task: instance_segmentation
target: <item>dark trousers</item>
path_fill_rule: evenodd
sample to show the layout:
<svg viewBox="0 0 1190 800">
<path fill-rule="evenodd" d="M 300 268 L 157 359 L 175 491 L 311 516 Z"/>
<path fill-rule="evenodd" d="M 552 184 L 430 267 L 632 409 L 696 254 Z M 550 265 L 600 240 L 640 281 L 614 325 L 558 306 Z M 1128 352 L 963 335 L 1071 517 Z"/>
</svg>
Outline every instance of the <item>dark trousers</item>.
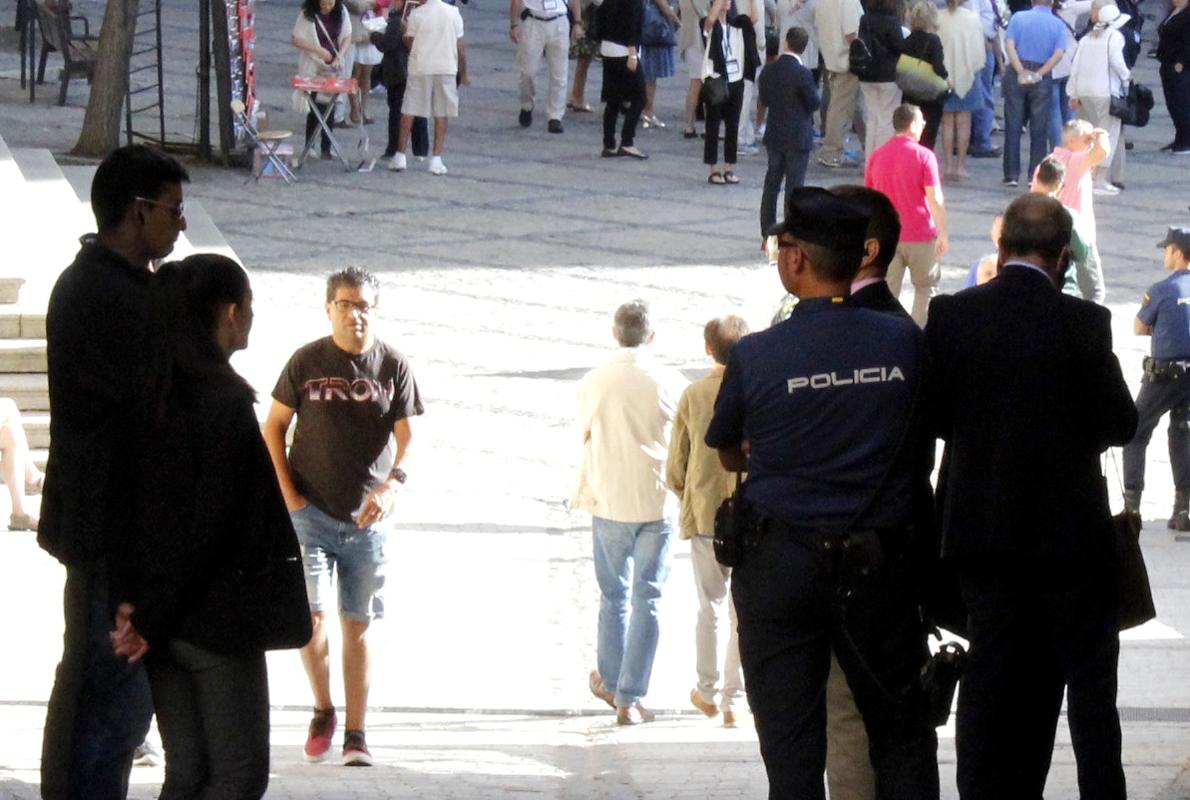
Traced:
<svg viewBox="0 0 1190 800">
<path fill-rule="evenodd" d="M 389 158 L 398 152 L 398 147 L 401 111 L 406 82 L 401 82 L 386 88 L 389 113 L 388 122 L 388 142 L 382 157 Z M 414 156 L 423 157 L 427 156 L 430 149 L 427 120 L 423 117 L 414 117 L 411 132 L 411 143 Z"/>
<path fill-rule="evenodd" d="M 1162 416 L 1171 412 L 1168 430 L 1168 447 L 1175 488 L 1180 491 L 1190 490 L 1190 383 L 1190 374 L 1175 380 L 1153 380 L 1152 376 L 1145 375 L 1137 398 L 1138 426 L 1134 439 L 1123 449 L 1124 488 L 1138 491 L 1144 489 L 1145 453 L 1153 432 Z"/>
<path fill-rule="evenodd" d="M 764 181 L 760 212 L 761 236 L 765 235 L 767 230 L 776 222 L 776 213 L 777 201 L 783 182 L 786 195 L 791 189 L 803 186 L 809 158 L 809 151 L 766 148 L 768 152 L 768 165 Z"/>
<path fill-rule="evenodd" d="M 100 561 L 67 567 L 64 594 L 65 633 L 63 657 L 57 668 L 54 686 L 48 703 L 41 762 L 42 797 L 46 800 L 122 800 L 126 797 L 134 749 L 144 741 L 154 711 L 144 668 L 139 663 L 131 664 L 113 653 L 109 633 L 115 628 L 109 607 L 106 568 Z"/>
<path fill-rule="evenodd" d="M 1179 149 L 1190 148 L 1190 64 L 1186 64 L 1180 73 L 1175 70 L 1173 64 L 1162 64 L 1159 71 L 1166 105 L 1174 125 L 1175 130 L 1174 147 Z"/>
<path fill-rule="evenodd" d="M 1017 73 L 1012 69 L 1006 69 L 1002 79 L 1005 114 L 1005 144 L 1003 156 L 1004 178 L 1016 180 L 1021 178 L 1020 146 L 1025 120 L 1028 119 L 1030 148 L 1029 167 L 1024 179 L 1029 180 L 1036 168 L 1049 152 L 1050 118 L 1053 101 L 1052 79 L 1048 74 L 1041 81 L 1027 86 L 1019 83 Z"/>
<path fill-rule="evenodd" d="M 317 118 L 312 110 L 307 114 L 306 123 L 306 141 L 309 141 L 311 136 L 319 129 Z M 321 134 L 321 146 L 320 150 L 323 156 L 328 156 L 331 152 L 331 144 L 329 138 L 324 131 Z M 331 103 L 316 103 L 315 104 L 324 115 Z"/>
<path fill-rule="evenodd" d="M 936 734 L 928 722 L 919 673 L 927 658 L 925 637 L 917 610 L 916 585 L 903 541 L 885 541 L 883 564 L 864 577 L 846 578 L 837 557 L 842 551 L 837 540 L 829 551 L 823 545 L 784 534 L 765 533 L 733 573 L 732 587 L 738 622 L 739 647 L 749 702 L 755 718 L 772 800 L 823 800 L 826 753 L 825 691 L 832 647 L 844 671 L 867 730 L 880 800 L 936 800 L 939 796 Z M 843 589 L 851 593 L 841 600 Z"/>
<path fill-rule="evenodd" d="M 152 651 L 147 664 L 166 760 L 165 780 L 159 800 L 256 800 L 264 795 L 269 779 L 269 702 L 266 664 L 264 652 L 243 656 L 220 655 L 176 639 L 163 651 Z"/>
<path fill-rule="evenodd" d="M 706 115 L 704 150 L 704 164 L 711 165 L 718 163 L 718 137 L 721 121 L 725 129 L 723 136 L 723 162 L 733 166 L 737 160 L 738 130 L 743 101 L 745 81 L 739 80 L 728 83 L 729 97 L 721 106 L 707 106 Z"/>
<path fill-rule="evenodd" d="M 628 70 L 628 58 L 603 58 L 604 82 L 602 98 L 606 104 L 603 117 L 603 145 L 605 150 L 617 150 L 616 125 L 619 114 L 624 114 L 619 146 L 633 147 L 636 129 L 645 103 L 645 87 L 643 73 L 639 63 L 636 70 Z"/>
<path fill-rule="evenodd" d="M 917 103 L 922 113 L 926 124 L 919 142 L 924 147 L 930 150 L 934 150 L 943 114 L 943 102 L 938 102 Z"/>
<path fill-rule="evenodd" d="M 1077 763 L 1079 795 L 1083 800 L 1122 800 L 1126 797 L 1116 696 L 1119 646 L 1114 593 L 1103 588 L 1112 585 L 1106 557 L 1096 566 L 1087 561 L 1042 563 L 1021 557 L 958 564 L 958 572 L 963 598 L 969 610 L 970 661 L 960 683 L 956 729 L 957 783 L 961 800 L 1041 800 L 1049 768 L 1057 723 L 1065 688 L 1072 744 Z"/>
</svg>

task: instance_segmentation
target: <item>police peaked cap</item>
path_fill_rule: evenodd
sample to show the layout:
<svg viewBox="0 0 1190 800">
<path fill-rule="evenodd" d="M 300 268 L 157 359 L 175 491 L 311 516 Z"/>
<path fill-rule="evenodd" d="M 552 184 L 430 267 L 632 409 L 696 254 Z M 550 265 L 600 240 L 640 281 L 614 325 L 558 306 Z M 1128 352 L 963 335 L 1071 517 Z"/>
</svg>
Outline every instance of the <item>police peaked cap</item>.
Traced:
<svg viewBox="0 0 1190 800">
<path fill-rule="evenodd" d="M 840 197 L 820 187 L 798 187 L 788 192 L 784 220 L 770 227 L 766 235 L 773 236 L 788 235 L 803 241 L 823 246 L 839 252 L 862 253 L 870 218 L 870 212 L 858 203 Z"/>
</svg>

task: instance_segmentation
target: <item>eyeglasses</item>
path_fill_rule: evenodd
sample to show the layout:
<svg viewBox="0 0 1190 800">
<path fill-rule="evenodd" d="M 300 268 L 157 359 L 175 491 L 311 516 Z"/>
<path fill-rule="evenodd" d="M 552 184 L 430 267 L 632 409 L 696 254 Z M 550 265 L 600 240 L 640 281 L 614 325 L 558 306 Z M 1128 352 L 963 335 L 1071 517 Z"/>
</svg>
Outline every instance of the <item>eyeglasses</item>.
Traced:
<svg viewBox="0 0 1190 800">
<path fill-rule="evenodd" d="M 367 315 L 378 307 L 365 301 L 354 301 L 343 299 L 338 299 L 331 302 L 340 313 L 349 313 L 352 311 L 357 311 L 361 314 Z"/>
<path fill-rule="evenodd" d="M 184 202 L 175 205 L 154 200 L 140 196 L 136 196 L 135 200 L 143 202 L 156 207 L 162 207 L 168 209 L 175 220 L 181 219 L 185 213 L 185 206 Z"/>
</svg>

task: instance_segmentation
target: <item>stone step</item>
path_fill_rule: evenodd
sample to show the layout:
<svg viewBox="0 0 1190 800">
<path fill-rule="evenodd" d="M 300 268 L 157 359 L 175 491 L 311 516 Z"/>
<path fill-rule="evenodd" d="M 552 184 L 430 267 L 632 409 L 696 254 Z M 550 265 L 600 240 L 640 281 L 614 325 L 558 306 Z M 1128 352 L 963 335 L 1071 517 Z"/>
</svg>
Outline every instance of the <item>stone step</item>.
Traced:
<svg viewBox="0 0 1190 800">
<path fill-rule="evenodd" d="M 46 343 L 44 339 L 0 339 L 0 373 L 43 373 L 47 371 L 46 350 Z"/>
<path fill-rule="evenodd" d="M 46 374 L 28 373 L 0 373 L 0 397 L 7 397 L 12 399 L 23 412 L 35 412 L 39 411 L 48 412 L 49 408 L 48 391 L 48 382 Z"/>
<path fill-rule="evenodd" d="M 21 287 L 25 284 L 25 279 L 18 277 L 0 277 L 0 304 L 8 305 L 17 303 L 19 299 Z"/>
<path fill-rule="evenodd" d="M 43 309 L 34 312 L 17 303 L 10 304 L 0 304 L 0 339 L 10 339 L 29 338 L 40 339 L 45 337 L 45 314 Z"/>
<path fill-rule="evenodd" d="M 49 423 L 50 419 L 48 412 L 22 412 L 21 420 L 30 449 L 43 449 L 48 448 L 50 439 Z"/>
</svg>

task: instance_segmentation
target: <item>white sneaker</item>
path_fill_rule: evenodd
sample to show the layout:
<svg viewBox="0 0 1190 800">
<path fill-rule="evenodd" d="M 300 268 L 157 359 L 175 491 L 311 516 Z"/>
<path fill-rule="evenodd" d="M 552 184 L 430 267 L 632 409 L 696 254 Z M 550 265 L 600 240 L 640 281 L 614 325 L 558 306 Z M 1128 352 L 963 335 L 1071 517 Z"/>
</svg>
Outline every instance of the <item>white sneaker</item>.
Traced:
<svg viewBox="0 0 1190 800">
<path fill-rule="evenodd" d="M 407 167 L 407 161 L 405 153 L 396 153 L 391 158 L 388 166 L 388 170 L 393 171 L 404 171 Z"/>
<path fill-rule="evenodd" d="M 1107 185 L 1093 187 L 1093 194 L 1097 196 L 1115 196 L 1120 193 L 1119 189 L 1109 184 Z"/>
<path fill-rule="evenodd" d="M 448 171 L 440 156 L 433 156 L 430 161 L 429 172 L 434 175 L 446 175 Z"/>
</svg>

